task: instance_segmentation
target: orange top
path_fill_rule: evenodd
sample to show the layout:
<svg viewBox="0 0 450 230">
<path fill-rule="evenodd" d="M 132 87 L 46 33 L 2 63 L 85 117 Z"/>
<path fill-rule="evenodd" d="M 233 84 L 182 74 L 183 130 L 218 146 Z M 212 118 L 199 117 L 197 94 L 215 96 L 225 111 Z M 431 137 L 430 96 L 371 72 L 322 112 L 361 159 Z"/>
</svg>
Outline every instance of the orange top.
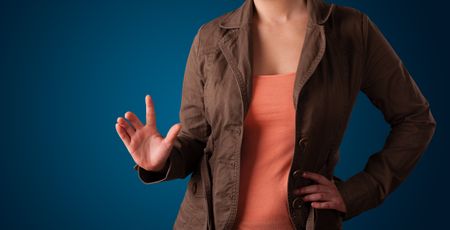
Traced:
<svg viewBox="0 0 450 230">
<path fill-rule="evenodd" d="M 235 229 L 256 229 L 260 230 L 271 229 L 293 229 L 289 216 L 287 204 L 287 182 L 290 165 L 294 150 L 295 138 L 295 110 L 292 99 L 295 76 L 295 72 L 290 73 L 267 75 L 253 75 L 253 84 L 252 99 L 247 116 L 245 117 L 241 161 L 239 201 L 237 219 Z"/>
</svg>

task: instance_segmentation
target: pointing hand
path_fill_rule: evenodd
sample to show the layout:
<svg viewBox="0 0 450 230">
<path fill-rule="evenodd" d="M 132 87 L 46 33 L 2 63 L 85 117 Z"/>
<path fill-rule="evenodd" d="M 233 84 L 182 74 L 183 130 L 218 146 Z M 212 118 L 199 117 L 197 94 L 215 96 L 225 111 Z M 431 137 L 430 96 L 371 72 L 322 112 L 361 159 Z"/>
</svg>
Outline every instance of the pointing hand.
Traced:
<svg viewBox="0 0 450 230">
<path fill-rule="evenodd" d="M 124 117 L 130 121 L 131 125 L 122 117 L 118 117 L 115 127 L 118 134 L 137 165 L 148 171 L 158 171 L 163 168 L 170 154 L 175 139 L 178 133 L 181 129 L 181 124 L 179 123 L 173 125 L 169 130 L 165 138 L 161 136 L 156 127 L 156 119 L 153 101 L 149 95 L 146 95 L 145 99 L 146 105 L 146 125 L 142 124 L 138 117 L 133 112 L 126 112 Z"/>
</svg>

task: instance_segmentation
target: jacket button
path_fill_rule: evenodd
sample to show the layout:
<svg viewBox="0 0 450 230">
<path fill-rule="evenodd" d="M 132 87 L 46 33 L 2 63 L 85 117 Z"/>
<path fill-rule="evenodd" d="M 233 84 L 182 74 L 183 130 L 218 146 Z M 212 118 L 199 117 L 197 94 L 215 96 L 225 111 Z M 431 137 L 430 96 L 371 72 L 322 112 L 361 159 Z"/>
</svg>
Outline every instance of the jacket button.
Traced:
<svg viewBox="0 0 450 230">
<path fill-rule="evenodd" d="M 293 177 L 295 178 L 300 177 L 302 173 L 301 174 L 301 170 L 297 169 L 299 170 L 295 170 L 293 173 Z"/>
<path fill-rule="evenodd" d="M 299 146 L 304 147 L 306 146 L 306 139 L 307 138 L 303 137 L 299 140 L 299 143 L 298 141 Z"/>
<path fill-rule="evenodd" d="M 297 197 L 296 197 L 292 203 L 292 207 L 295 209 L 299 209 L 303 206 L 303 202 L 305 202 L 301 199 L 303 198 Z"/>
<path fill-rule="evenodd" d="M 241 129 L 240 128 L 236 128 L 235 131 L 236 134 L 240 134 L 241 133 Z"/>
<path fill-rule="evenodd" d="M 297 216 L 296 214 L 291 214 L 292 219 L 294 220 L 298 217 Z"/>
<path fill-rule="evenodd" d="M 195 181 L 192 185 L 192 190 L 193 194 L 195 194 L 197 190 L 197 184 Z"/>
</svg>

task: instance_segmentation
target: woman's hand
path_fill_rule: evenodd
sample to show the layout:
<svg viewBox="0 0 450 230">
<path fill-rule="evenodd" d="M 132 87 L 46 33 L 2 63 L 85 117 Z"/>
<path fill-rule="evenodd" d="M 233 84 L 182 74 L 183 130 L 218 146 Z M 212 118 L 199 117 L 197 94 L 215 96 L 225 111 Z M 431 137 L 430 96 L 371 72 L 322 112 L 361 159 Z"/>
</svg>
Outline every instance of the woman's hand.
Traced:
<svg viewBox="0 0 450 230">
<path fill-rule="evenodd" d="M 345 204 L 339 191 L 335 185 L 334 182 L 323 176 L 323 175 L 311 172 L 304 172 L 302 176 L 306 178 L 311 179 L 317 182 L 318 184 L 311 185 L 303 187 L 299 189 L 294 190 L 294 194 L 299 195 L 308 194 L 303 197 L 303 201 L 312 201 L 311 205 L 313 208 L 330 209 L 335 209 L 344 213 L 347 211 Z"/>
<path fill-rule="evenodd" d="M 130 112 L 125 113 L 125 117 L 130 121 L 131 125 L 123 118 L 119 117 L 115 126 L 116 130 L 136 164 L 137 164 L 144 169 L 150 171 L 158 171 L 162 169 L 168 159 L 176 137 L 182 126 L 178 123 L 172 126 L 169 130 L 167 135 L 164 139 L 156 128 L 156 119 L 153 101 L 149 95 L 145 96 L 146 108 L 146 123 L 144 126 L 134 113 Z"/>
</svg>

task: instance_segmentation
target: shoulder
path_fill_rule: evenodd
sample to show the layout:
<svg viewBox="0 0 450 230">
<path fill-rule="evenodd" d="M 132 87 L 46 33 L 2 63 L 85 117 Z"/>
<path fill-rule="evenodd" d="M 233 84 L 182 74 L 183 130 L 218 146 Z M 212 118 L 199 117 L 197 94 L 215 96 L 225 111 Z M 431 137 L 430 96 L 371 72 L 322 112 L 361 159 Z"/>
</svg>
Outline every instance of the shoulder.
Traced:
<svg viewBox="0 0 450 230">
<path fill-rule="evenodd" d="M 362 11 L 353 7 L 335 4 L 335 6 L 332 15 L 331 22 L 335 27 L 339 27 L 343 32 L 357 32 L 361 33 L 368 16 Z"/>
<path fill-rule="evenodd" d="M 347 6 L 338 4 L 334 4 L 333 14 L 335 19 L 344 21 L 351 20 L 361 20 L 365 13 L 358 9 L 350 6 Z"/>
<path fill-rule="evenodd" d="M 224 37 L 227 30 L 222 28 L 219 26 L 221 22 L 235 11 L 239 9 L 237 8 L 230 11 L 226 12 L 211 19 L 207 21 L 200 25 L 197 32 L 198 39 L 199 45 L 199 49 L 201 53 L 205 54 L 217 51 L 219 49 L 218 44 L 219 40 Z"/>
<path fill-rule="evenodd" d="M 342 5 L 334 4 L 334 8 L 332 13 L 330 17 L 325 26 L 328 35 L 332 39 L 346 47 L 355 51 L 358 50 L 362 51 L 362 50 L 365 45 L 366 36 L 367 32 L 367 26 L 369 18 L 366 13 L 356 8 Z"/>
<path fill-rule="evenodd" d="M 327 26 L 335 33 L 340 33 L 341 38 L 348 37 L 354 39 L 363 39 L 364 34 L 364 30 L 367 26 L 368 16 L 362 11 L 353 7 L 333 3 L 334 5 L 330 20 L 328 21 Z M 213 52 L 218 50 L 218 42 L 224 35 L 227 31 L 220 27 L 219 24 L 225 19 L 240 8 L 236 8 L 224 13 L 201 24 L 197 32 L 199 47 L 199 51 L 204 54 Z"/>
</svg>

